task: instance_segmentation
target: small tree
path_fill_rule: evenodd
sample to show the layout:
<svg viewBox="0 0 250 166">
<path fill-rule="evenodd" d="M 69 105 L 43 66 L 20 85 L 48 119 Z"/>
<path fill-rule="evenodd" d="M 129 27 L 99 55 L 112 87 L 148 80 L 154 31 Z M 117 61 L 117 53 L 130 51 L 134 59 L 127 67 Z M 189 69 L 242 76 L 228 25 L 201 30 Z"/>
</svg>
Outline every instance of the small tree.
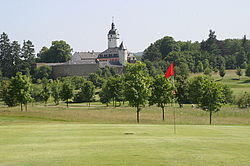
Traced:
<svg viewBox="0 0 250 166">
<path fill-rule="evenodd" d="M 100 98 L 100 102 L 107 105 L 108 107 L 108 103 L 109 104 L 111 100 L 111 96 L 109 92 L 109 85 L 108 87 L 107 82 L 105 82 L 102 87 L 102 89 L 99 94 Z"/>
<path fill-rule="evenodd" d="M 35 69 L 34 78 L 36 79 L 40 79 L 45 78 L 50 79 L 52 76 L 52 68 L 53 67 L 49 66 L 43 65 L 45 66 L 41 66 Z"/>
<path fill-rule="evenodd" d="M 246 69 L 245 74 L 246 76 L 250 77 L 250 64 L 249 64 Z"/>
<path fill-rule="evenodd" d="M 237 67 L 236 69 L 236 73 L 239 77 L 239 81 L 240 79 L 240 78 L 242 75 L 242 71 L 240 67 Z"/>
<path fill-rule="evenodd" d="M 60 98 L 61 83 L 58 79 L 56 80 L 54 80 L 51 85 L 51 94 L 54 100 L 54 102 L 57 106 L 59 104 Z"/>
<path fill-rule="evenodd" d="M 16 106 L 18 103 L 18 102 L 15 96 L 14 91 L 10 89 L 10 81 L 8 80 L 4 80 L 2 81 L 1 90 L 1 97 L 4 102 L 4 103 L 10 107 Z"/>
<path fill-rule="evenodd" d="M 220 78 L 221 76 L 223 80 L 223 76 L 224 77 L 226 73 L 225 72 L 225 67 L 223 66 L 222 65 L 219 71 Z"/>
<path fill-rule="evenodd" d="M 24 75 L 22 75 L 19 71 L 14 78 L 13 76 L 10 81 L 9 88 L 9 93 L 12 101 L 17 101 L 15 102 L 20 103 L 21 109 L 21 111 L 23 111 L 23 107 L 21 106 L 25 105 L 26 112 L 27 110 L 27 104 L 32 100 L 31 93 L 31 83 L 30 78 Z"/>
<path fill-rule="evenodd" d="M 155 104 L 162 109 L 162 119 L 164 122 L 165 118 L 165 109 L 166 105 L 172 102 L 173 94 L 174 87 L 172 85 L 170 81 L 163 76 L 162 75 L 158 75 L 153 81 L 152 86 L 151 84 L 152 93 L 149 99 L 149 105 L 153 105 Z"/>
<path fill-rule="evenodd" d="M 220 111 L 221 106 L 225 103 L 225 96 L 223 92 L 223 86 L 214 82 L 213 80 L 203 77 L 200 85 L 201 88 L 199 92 L 197 91 L 194 93 L 201 93 L 197 95 L 199 97 L 195 100 L 197 100 L 199 106 L 205 111 L 209 111 L 210 115 L 210 126 L 212 122 L 212 113 L 215 112 Z"/>
<path fill-rule="evenodd" d="M 245 92 L 244 94 L 239 96 L 236 102 L 237 102 L 238 107 L 241 108 L 246 108 L 250 107 L 250 93 Z"/>
<path fill-rule="evenodd" d="M 81 89 L 81 91 L 83 95 L 84 98 L 83 99 L 84 101 L 89 102 L 89 106 L 90 106 L 90 102 L 93 101 L 95 93 L 95 88 L 94 84 L 90 81 L 86 81 L 83 85 Z"/>
<path fill-rule="evenodd" d="M 66 81 L 62 84 L 62 87 L 60 93 L 60 97 L 64 102 L 65 100 L 67 104 L 67 108 L 68 108 L 68 104 L 69 100 L 73 97 L 73 91 L 74 89 L 70 82 Z"/>
<path fill-rule="evenodd" d="M 47 78 L 43 78 L 41 82 L 42 88 L 40 94 L 40 99 L 45 103 L 45 107 L 46 106 L 51 94 L 51 84 Z"/>
<path fill-rule="evenodd" d="M 204 74 L 210 76 L 211 76 L 211 74 L 212 70 L 208 67 L 206 69 L 205 67 Z"/>
<path fill-rule="evenodd" d="M 143 107 L 144 107 L 150 95 L 150 77 L 149 77 L 146 69 L 146 65 L 143 63 L 138 61 L 134 64 L 129 64 L 126 66 L 125 81 L 125 96 L 128 101 L 129 101 L 129 105 L 136 108 L 137 118 L 137 123 L 139 123 L 140 112 L 142 108 Z"/>
</svg>

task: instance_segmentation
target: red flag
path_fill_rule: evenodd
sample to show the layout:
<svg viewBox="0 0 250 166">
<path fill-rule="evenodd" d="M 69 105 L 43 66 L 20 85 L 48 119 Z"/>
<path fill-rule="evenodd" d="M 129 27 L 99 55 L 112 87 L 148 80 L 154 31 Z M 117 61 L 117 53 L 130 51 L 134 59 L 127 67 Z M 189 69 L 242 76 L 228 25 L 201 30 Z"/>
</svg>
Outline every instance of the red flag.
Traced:
<svg viewBox="0 0 250 166">
<path fill-rule="evenodd" d="M 174 63 L 171 63 L 171 64 L 167 70 L 165 74 L 165 77 L 168 78 L 173 75 L 174 75 Z"/>
</svg>

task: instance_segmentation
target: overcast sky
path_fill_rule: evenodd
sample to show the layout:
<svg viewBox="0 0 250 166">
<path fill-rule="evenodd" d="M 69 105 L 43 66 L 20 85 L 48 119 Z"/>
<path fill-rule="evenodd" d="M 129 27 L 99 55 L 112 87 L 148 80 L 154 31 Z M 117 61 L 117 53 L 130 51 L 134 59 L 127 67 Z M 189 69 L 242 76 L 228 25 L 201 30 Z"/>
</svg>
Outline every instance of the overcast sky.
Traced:
<svg viewBox="0 0 250 166">
<path fill-rule="evenodd" d="M 250 0 L 0 0 L 0 33 L 6 32 L 11 40 L 17 40 L 21 42 L 24 40 L 31 40 L 35 46 L 36 53 L 44 46 L 49 47 L 54 40 L 64 40 L 71 45 L 74 51 L 104 51 L 107 47 L 107 34 L 114 15 L 115 23 L 120 35 L 120 39 L 124 42 L 129 51 L 136 52 L 143 51 L 152 42 L 165 36 L 171 36 L 176 40 L 188 41 L 186 40 L 199 41 L 207 38 L 209 29 L 215 30 L 218 39 L 233 38 L 242 38 L 245 33 L 250 38 Z"/>
</svg>

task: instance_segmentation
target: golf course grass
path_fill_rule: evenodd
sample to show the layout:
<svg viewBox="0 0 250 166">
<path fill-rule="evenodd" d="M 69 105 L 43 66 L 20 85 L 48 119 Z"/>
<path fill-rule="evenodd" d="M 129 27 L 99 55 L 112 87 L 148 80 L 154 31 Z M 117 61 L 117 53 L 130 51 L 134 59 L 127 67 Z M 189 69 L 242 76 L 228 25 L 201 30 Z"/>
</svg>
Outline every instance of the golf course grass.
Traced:
<svg viewBox="0 0 250 166">
<path fill-rule="evenodd" d="M 185 104 L 183 108 L 179 108 L 177 104 L 167 106 L 165 113 L 165 121 L 162 121 L 162 113 L 160 107 L 152 106 L 143 108 L 140 113 L 140 124 L 136 124 L 136 115 L 135 108 L 130 108 L 127 102 L 119 107 L 107 107 L 99 102 L 92 102 L 90 107 L 85 103 L 70 103 L 70 107 L 66 109 L 66 105 L 63 101 L 58 105 L 54 105 L 52 100 L 44 107 L 44 103 L 33 103 L 28 105 L 28 111 L 20 111 L 20 107 L 8 107 L 0 101 L 0 166 L 250 166 L 250 109 L 240 109 L 235 105 L 224 105 L 219 112 L 213 113 L 212 120 L 212 125 L 209 125 L 209 113 L 197 108 L 192 108 L 190 104 Z M 218 82 L 222 82 L 231 88 L 236 98 L 245 92 L 250 92 L 250 82 L 249 77 L 243 76 L 239 79 L 234 70 L 228 71 L 223 79 L 219 78 L 218 73 L 213 73 L 212 77 Z M 173 112 L 175 116 L 176 128 L 176 133 L 174 132 L 173 119 Z M 192 76 L 199 75 L 194 73 Z"/>
<path fill-rule="evenodd" d="M 69 123 L 58 122 L 49 124 L 45 122 L 31 124 L 8 124 L 0 126 L 0 166 L 49 166 L 47 165 L 59 166 L 108 165 L 129 165 L 156 166 L 160 165 L 165 166 L 235 166 L 250 166 L 250 126 L 231 126 L 185 125 L 176 125 L 176 134 L 174 134 L 173 125 L 149 125 L 145 124 L 141 125 L 131 124 L 91 124 Z"/>
</svg>

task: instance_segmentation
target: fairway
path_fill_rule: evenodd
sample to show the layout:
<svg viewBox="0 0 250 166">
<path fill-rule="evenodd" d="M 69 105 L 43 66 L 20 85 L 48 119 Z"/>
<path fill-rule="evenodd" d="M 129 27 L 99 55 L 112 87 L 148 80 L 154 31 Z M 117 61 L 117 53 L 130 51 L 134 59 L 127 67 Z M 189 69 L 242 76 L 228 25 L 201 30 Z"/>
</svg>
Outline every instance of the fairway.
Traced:
<svg viewBox="0 0 250 166">
<path fill-rule="evenodd" d="M 227 126 L 219 125 L 215 126 L 201 125 L 177 125 L 177 133 L 173 134 L 173 125 L 149 125 L 145 124 L 141 125 L 131 124 L 92 124 L 70 123 L 56 122 L 58 123 L 46 123 L 42 122 L 33 124 L 1 124 L 0 129 L 0 166 L 46 166 L 51 165 L 55 166 L 104 165 L 144 165 L 153 166 L 157 165 L 180 166 L 229 166 L 250 166 L 250 126 Z"/>
</svg>

